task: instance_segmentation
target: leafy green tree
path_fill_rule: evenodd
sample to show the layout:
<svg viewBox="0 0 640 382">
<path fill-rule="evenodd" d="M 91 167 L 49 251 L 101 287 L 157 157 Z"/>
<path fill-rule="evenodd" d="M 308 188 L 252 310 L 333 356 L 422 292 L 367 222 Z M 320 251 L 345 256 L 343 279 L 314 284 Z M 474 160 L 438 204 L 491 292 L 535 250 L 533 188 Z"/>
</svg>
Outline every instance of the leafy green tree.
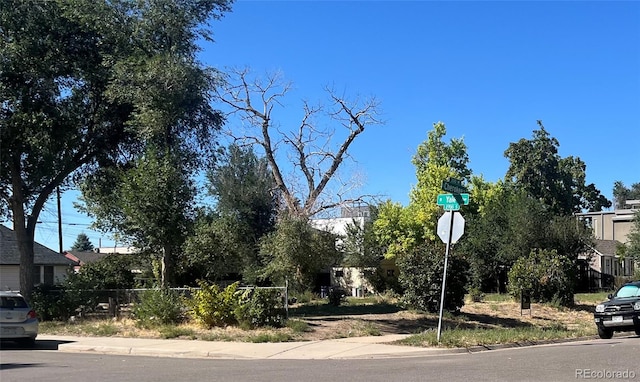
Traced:
<svg viewBox="0 0 640 382">
<path fill-rule="evenodd" d="M 386 247 L 386 257 L 395 258 L 400 272 L 399 280 L 408 303 L 421 309 L 435 311 L 439 303 L 444 263 L 444 247 L 441 252 L 436 250 L 439 240 L 436 236 L 437 219 L 442 215 L 441 207 L 436 204 L 437 195 L 442 192 L 442 182 L 450 177 L 469 182 L 472 173 L 468 166 L 469 159 L 463 139 L 453 139 L 447 144 L 443 139 L 446 134 L 446 127 L 442 122 L 433 124 L 433 129 L 429 131 L 427 140 L 419 145 L 412 162 L 416 168 L 417 184 L 410 192 L 410 204 L 406 208 L 389 202 L 381 206 L 378 218 L 373 225 L 379 242 Z M 465 271 L 446 294 L 445 308 L 452 310 L 456 310 L 463 306 L 467 279 Z M 452 258 L 450 272 L 458 272 L 458 259 Z"/>
<path fill-rule="evenodd" d="M 196 65 L 197 38 L 208 37 L 206 23 L 229 9 L 230 0 L 176 1 L 117 0 L 99 3 L 88 0 L 50 1 L 8 0 L 0 2 L 0 48 L 1 54 L 0 87 L 0 142 L 0 211 L 12 218 L 20 255 L 20 289 L 28 298 L 32 289 L 33 241 L 36 223 L 45 203 L 55 189 L 106 165 L 121 165 L 142 152 L 144 140 L 171 126 L 173 135 L 177 132 L 191 136 L 192 127 L 221 124 L 221 116 L 210 107 L 207 94 L 213 83 L 213 73 Z M 209 139 L 205 130 L 200 130 L 195 138 L 203 143 Z M 166 105 L 174 102 L 175 108 L 168 109 Z"/>
<path fill-rule="evenodd" d="M 634 259 L 636 263 L 640 266 L 640 211 L 635 213 L 632 227 L 628 237 L 628 240 L 626 244 L 626 252 L 625 256 L 627 256 Z"/>
<path fill-rule="evenodd" d="M 311 227 L 308 220 L 297 217 L 281 217 L 277 224 L 275 231 L 265 236 L 261 243 L 261 251 L 266 265 L 261 276 L 275 284 L 283 285 L 286 279 L 293 290 L 300 291 L 309 290 L 313 283 L 316 274 L 328 266 L 334 265 L 339 261 L 340 255 L 335 245 L 335 235 L 317 230 Z"/>
<path fill-rule="evenodd" d="M 468 158 L 465 145 L 462 139 L 453 139 L 448 143 L 444 142 L 443 138 L 446 134 L 446 128 L 443 123 L 439 122 L 433 125 L 433 130 L 429 131 L 427 140 L 420 144 L 413 159 L 413 163 L 416 167 L 417 185 L 410 191 L 410 205 L 406 207 L 390 202 L 385 203 L 380 206 L 378 218 L 374 223 L 374 231 L 380 243 L 386 247 L 386 257 L 393 258 L 426 241 L 436 241 L 436 229 L 437 221 L 441 213 L 441 207 L 436 204 L 437 195 L 441 193 L 442 181 L 449 177 L 465 180 L 469 179 L 471 172 L 468 166 Z"/>
<path fill-rule="evenodd" d="M 89 251 L 93 250 L 94 247 L 89 238 L 86 234 L 82 233 L 80 234 L 79 234 L 76 240 L 71 248 L 71 251 Z"/>
<path fill-rule="evenodd" d="M 510 144 L 504 155 L 510 160 L 510 165 L 506 175 L 506 180 L 514 182 L 531 196 L 540 200 L 556 214 L 569 215 L 583 210 L 598 211 L 611 206 L 611 202 L 607 200 L 593 184 L 585 185 L 585 178 L 586 166 L 582 160 L 573 157 L 561 158 L 558 153 L 559 142 L 546 131 L 541 121 L 537 121 L 540 129 L 533 131 L 533 136 L 531 140 L 522 139 L 515 143 Z"/>
<path fill-rule="evenodd" d="M 135 275 L 132 270 L 141 268 L 142 264 L 135 255 L 125 254 L 111 254 L 95 262 L 86 264 L 81 267 L 79 272 L 70 277 L 67 286 L 77 289 L 91 290 L 110 289 L 129 289 L 135 287 Z"/>
<path fill-rule="evenodd" d="M 426 240 L 436 240 L 435 228 L 442 208 L 434 202 L 442 191 L 442 182 L 447 178 L 452 177 L 465 181 L 469 180 L 471 171 L 468 167 L 469 160 L 466 151 L 466 146 L 462 139 L 451 139 L 450 143 L 445 143 L 443 139 L 446 133 L 446 126 L 441 122 L 433 124 L 433 129 L 429 131 L 427 140 L 419 145 L 412 162 L 416 166 L 417 185 L 411 190 L 409 212 L 423 229 L 422 237 Z"/>
<path fill-rule="evenodd" d="M 517 299 L 525 291 L 531 293 L 531 298 L 535 301 L 556 303 L 563 306 L 570 306 L 574 304 L 574 283 L 575 263 L 572 259 L 553 250 L 532 250 L 530 254 L 517 260 L 509 272 L 509 293 Z"/>
<path fill-rule="evenodd" d="M 235 145 L 230 145 L 222 161 L 206 174 L 209 186 L 209 194 L 216 199 L 216 211 L 222 219 L 234 221 L 235 233 L 228 233 L 229 237 L 235 237 L 236 254 L 241 265 L 240 272 L 247 283 L 256 283 L 258 275 L 264 265 L 260 256 L 260 240 L 275 229 L 276 221 L 280 199 L 278 191 L 266 158 L 257 156 L 251 147 L 245 148 Z"/>
<path fill-rule="evenodd" d="M 130 240 L 132 245 L 144 252 L 153 255 L 160 254 L 160 282 L 162 286 L 169 286 L 174 284 L 176 257 L 180 252 L 195 215 L 194 205 L 195 187 L 178 158 L 172 157 L 170 151 L 161 153 L 150 150 L 127 170 L 117 172 L 117 180 L 109 189 L 97 187 L 88 182 L 83 183 L 82 188 L 86 211 L 96 218 L 97 227 L 105 230 L 118 232 Z"/>
<path fill-rule="evenodd" d="M 632 184 L 630 188 L 626 187 L 623 182 L 619 181 L 615 181 L 613 189 L 613 195 L 616 209 L 622 209 L 627 208 L 625 204 L 627 200 L 640 200 L 640 183 L 636 183 Z"/>
<path fill-rule="evenodd" d="M 377 217 L 377 207 L 370 206 L 370 219 L 361 224 L 358 221 L 354 220 L 346 225 L 346 235 L 342 241 L 342 250 L 344 254 L 343 264 L 346 266 L 363 268 L 370 267 L 376 267 L 384 257 L 384 252 L 375 235 L 373 224 Z"/>
<path fill-rule="evenodd" d="M 243 259 L 252 259 L 256 251 L 255 246 L 247 246 L 247 239 L 249 234 L 246 230 L 246 226 L 242 225 L 236 218 L 226 215 L 220 216 L 215 215 L 200 216 L 196 221 L 193 234 L 188 237 L 185 246 L 185 254 L 180 261 L 182 272 L 182 284 L 192 285 L 195 280 L 203 280 L 209 282 L 218 282 L 230 274 L 248 272 L 244 267 Z M 248 283 L 255 283 L 255 276 L 243 274 Z"/>
<path fill-rule="evenodd" d="M 430 312 L 437 312 L 440 302 L 444 264 L 444 255 L 445 249 L 442 244 L 433 242 L 426 242 L 413 248 L 397 260 L 400 270 L 399 281 L 404 290 L 403 299 L 410 307 Z M 468 282 L 468 264 L 465 258 L 453 251 L 448 261 L 447 284 L 445 291 L 445 298 L 444 309 L 451 312 L 458 312 L 464 304 L 464 299 Z"/>
<path fill-rule="evenodd" d="M 133 141 L 133 131 L 126 129 L 125 122 L 131 114 L 131 105 L 114 102 L 105 96 L 112 73 L 103 63 L 109 55 L 114 61 L 124 57 L 119 50 L 125 47 L 114 32 L 103 30 L 106 23 L 113 22 L 118 15 L 116 9 L 102 9 L 90 5 L 85 1 L 7 1 L 0 2 L 2 68 L 0 74 L 0 116 L 1 120 L 0 183 L 2 210 L 12 219 L 19 247 L 21 268 L 20 281 L 21 291 L 28 296 L 32 290 L 33 240 L 36 223 L 45 203 L 54 190 L 80 169 L 99 160 L 107 160 L 120 148 L 124 153 L 129 150 Z M 100 21 L 86 25 L 78 15 L 81 11 L 71 11 L 75 8 L 100 10 Z M 99 38 L 104 44 L 95 44 Z"/>
<path fill-rule="evenodd" d="M 389 200 L 380 205 L 378 215 L 373 224 L 374 233 L 378 242 L 384 247 L 384 257 L 392 259 L 398 257 L 408 248 L 410 248 L 423 240 L 423 230 L 419 223 L 416 221 L 415 216 L 409 208 L 405 208 L 399 203 L 395 203 Z"/>
<path fill-rule="evenodd" d="M 584 252 L 591 243 L 591 234 L 583 224 L 577 224 L 574 216 L 554 216 L 541 201 L 530 197 L 526 192 L 511 185 L 505 185 L 483 208 L 481 213 L 469 217 L 465 238 L 460 245 L 460 251 L 467 255 L 471 264 L 473 286 L 488 291 L 502 290 L 500 283 L 509 269 L 520 259 L 528 256 L 531 250 L 535 248 L 553 251 L 575 262 L 579 254 Z"/>
<path fill-rule="evenodd" d="M 230 215 L 245 223 L 252 232 L 251 239 L 255 242 L 265 234 L 273 230 L 276 221 L 278 202 L 278 195 L 274 180 L 266 158 L 257 156 L 251 148 L 244 148 L 237 145 L 231 145 L 227 150 L 225 155 L 207 174 L 208 187 L 209 193 L 216 200 L 216 211 L 221 214 Z"/>
</svg>

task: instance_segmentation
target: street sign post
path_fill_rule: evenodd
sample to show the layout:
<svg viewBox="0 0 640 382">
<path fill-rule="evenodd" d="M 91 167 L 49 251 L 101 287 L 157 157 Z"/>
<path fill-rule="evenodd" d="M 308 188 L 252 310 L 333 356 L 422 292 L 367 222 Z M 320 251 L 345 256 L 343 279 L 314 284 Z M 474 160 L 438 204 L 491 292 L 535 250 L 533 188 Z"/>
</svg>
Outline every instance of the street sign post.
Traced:
<svg viewBox="0 0 640 382">
<path fill-rule="evenodd" d="M 438 220 L 438 234 L 442 241 L 446 243 L 446 248 L 442 284 L 437 335 L 437 341 L 440 342 L 442 324 L 443 310 L 445 294 L 447 271 L 449 253 L 451 244 L 457 242 L 464 232 L 464 219 L 459 212 L 449 211 Z"/>
<path fill-rule="evenodd" d="M 444 214 L 438 221 L 437 229 L 437 233 L 441 240 L 446 244 L 450 243 L 455 244 L 460 238 L 463 235 L 464 231 L 465 220 L 462 215 L 458 212 L 449 211 Z M 453 219 L 453 222 L 450 221 Z"/>
<path fill-rule="evenodd" d="M 444 301 L 445 293 L 448 259 L 451 244 L 457 242 L 464 232 L 464 219 L 460 213 L 454 211 L 460 210 L 460 205 L 469 205 L 469 197 L 468 190 L 462 184 L 461 180 L 453 178 L 449 178 L 442 182 L 442 190 L 449 192 L 449 194 L 440 194 L 437 198 L 437 204 L 442 206 L 446 212 L 438 221 L 437 234 L 446 245 L 444 268 L 441 293 L 440 307 L 437 336 L 437 341 L 440 342 Z"/>
<path fill-rule="evenodd" d="M 442 190 L 455 194 L 463 194 L 468 192 L 468 190 L 462 184 L 460 180 L 453 178 L 447 178 L 449 179 L 443 181 L 442 184 Z"/>
<path fill-rule="evenodd" d="M 460 205 L 469 205 L 469 193 L 464 193 L 462 194 L 439 194 L 437 198 L 437 204 L 443 206 L 445 211 L 456 211 L 460 209 Z"/>
</svg>

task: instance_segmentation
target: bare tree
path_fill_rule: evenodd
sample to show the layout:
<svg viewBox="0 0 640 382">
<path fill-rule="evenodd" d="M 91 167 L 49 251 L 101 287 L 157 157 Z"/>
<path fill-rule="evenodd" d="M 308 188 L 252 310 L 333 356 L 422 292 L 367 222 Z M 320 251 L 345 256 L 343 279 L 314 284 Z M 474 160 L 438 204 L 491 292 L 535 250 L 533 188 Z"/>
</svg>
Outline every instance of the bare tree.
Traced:
<svg viewBox="0 0 640 382">
<path fill-rule="evenodd" d="M 275 124 L 272 115 L 275 107 L 284 107 L 282 101 L 291 89 L 291 84 L 284 81 L 279 73 L 271 74 L 263 79 L 253 77 L 248 69 L 234 69 L 229 72 L 224 85 L 219 88 L 217 97 L 230 108 L 229 115 L 237 115 L 245 125 L 246 129 L 236 129 L 228 132 L 238 144 L 258 145 L 263 149 L 273 174 L 278 191 L 282 194 L 285 206 L 289 212 L 297 216 L 309 217 L 348 203 L 363 201 L 366 195 L 350 196 L 355 185 L 339 177 L 338 170 L 345 159 L 350 158 L 349 148 L 367 126 L 383 123 L 379 120 L 379 105 L 376 98 L 348 100 L 329 87 L 325 88 L 330 102 L 327 106 L 320 104 L 312 105 L 304 100 L 302 117 L 295 127 L 283 128 Z M 294 172 L 292 177 L 283 176 L 284 159 Z M 327 186 L 332 181 L 337 184 L 337 190 L 329 194 Z M 285 146 L 286 158 L 278 154 L 278 148 Z"/>
</svg>

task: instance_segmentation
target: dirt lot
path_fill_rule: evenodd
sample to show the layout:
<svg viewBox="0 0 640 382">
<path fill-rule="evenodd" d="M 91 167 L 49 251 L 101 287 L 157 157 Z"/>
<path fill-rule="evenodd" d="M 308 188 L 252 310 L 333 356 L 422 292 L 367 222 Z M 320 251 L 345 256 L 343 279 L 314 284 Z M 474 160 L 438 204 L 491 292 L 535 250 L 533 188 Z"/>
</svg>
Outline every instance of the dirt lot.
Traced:
<svg viewBox="0 0 640 382">
<path fill-rule="evenodd" d="M 417 334 L 437 327 L 439 315 L 403 310 L 394 304 L 367 304 L 349 303 L 339 307 L 331 307 L 322 302 L 316 306 L 293 306 L 290 310 L 290 319 L 287 327 L 276 329 L 243 330 L 235 327 L 205 329 L 194 324 L 185 324 L 178 327 L 168 327 L 150 330 L 141 328 L 131 319 L 118 319 L 90 320 L 71 323 L 41 323 L 41 333 L 66 335 L 115 336 L 153 338 L 176 338 L 230 341 L 270 342 L 279 341 L 302 341 L 367 336 L 379 336 L 389 334 Z M 571 330 L 582 330 L 589 334 L 595 334 L 595 326 L 592 321 L 593 306 L 589 304 L 570 309 L 557 309 L 547 305 L 533 304 L 531 311 L 520 312 L 520 305 L 512 301 L 490 301 L 486 302 L 467 302 L 458 316 L 446 315 L 443 324 L 443 328 L 510 328 L 535 326 L 544 327 L 559 325 Z"/>
<path fill-rule="evenodd" d="M 579 306 L 575 309 L 557 309 L 546 305 L 532 304 L 532 310 L 521 311 L 518 303 L 509 302 L 490 302 L 468 303 L 464 306 L 459 316 L 446 315 L 443 323 L 443 327 L 466 328 L 506 328 L 528 326 L 532 325 L 539 326 L 563 325 L 568 329 L 586 328 L 595 334 L 595 327 L 592 321 L 592 306 Z M 334 316 L 320 316 L 299 318 L 303 321 L 307 322 L 312 330 L 303 334 L 304 339 L 311 340 L 368 335 L 403 334 L 415 334 L 438 327 L 438 314 L 426 314 L 409 311 L 392 312 L 373 314 L 357 314 Z"/>
</svg>

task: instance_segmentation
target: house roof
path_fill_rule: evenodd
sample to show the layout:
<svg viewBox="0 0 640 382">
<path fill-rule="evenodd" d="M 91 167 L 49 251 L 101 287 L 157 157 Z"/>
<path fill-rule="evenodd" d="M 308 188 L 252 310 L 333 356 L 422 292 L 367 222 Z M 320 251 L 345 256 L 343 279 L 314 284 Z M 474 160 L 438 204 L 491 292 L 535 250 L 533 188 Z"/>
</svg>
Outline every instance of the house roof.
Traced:
<svg viewBox="0 0 640 382">
<path fill-rule="evenodd" d="M 75 258 L 76 259 L 81 262 L 81 265 L 95 262 L 109 255 L 108 253 L 100 253 L 93 251 L 66 251 L 64 255 L 72 255 L 71 259 Z"/>
<path fill-rule="evenodd" d="M 616 255 L 616 251 L 617 247 L 622 244 L 616 240 L 609 240 L 595 239 L 595 250 L 603 255 Z"/>
<path fill-rule="evenodd" d="M 0 224 L 0 265 L 20 265 L 20 255 L 16 238 L 15 232 L 11 229 Z M 34 241 L 34 265 L 71 265 L 75 263 L 62 255 Z"/>
</svg>

